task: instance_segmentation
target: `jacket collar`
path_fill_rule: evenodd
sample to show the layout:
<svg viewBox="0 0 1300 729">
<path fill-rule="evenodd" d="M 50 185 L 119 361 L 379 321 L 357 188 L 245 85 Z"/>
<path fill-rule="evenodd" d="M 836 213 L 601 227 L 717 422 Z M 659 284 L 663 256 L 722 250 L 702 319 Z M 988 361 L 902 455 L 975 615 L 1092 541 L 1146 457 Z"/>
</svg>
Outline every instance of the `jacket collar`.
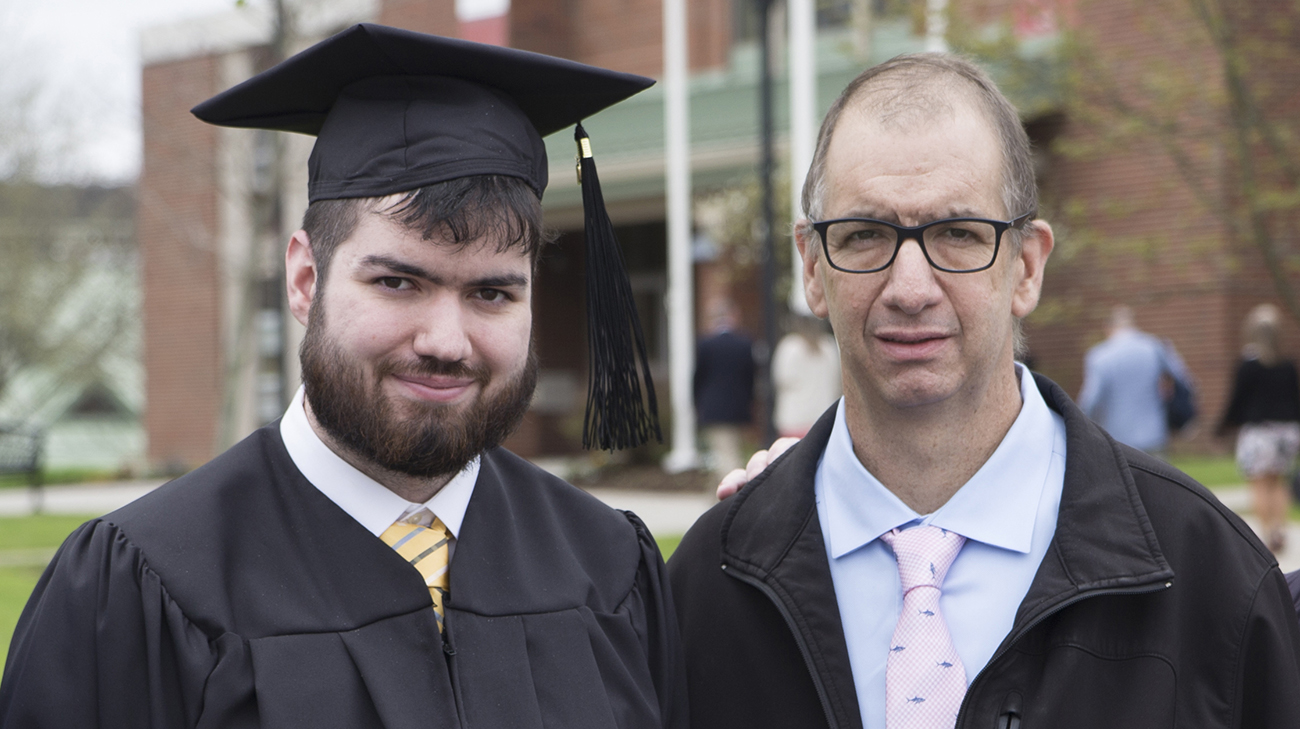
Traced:
<svg viewBox="0 0 1300 729">
<path fill-rule="evenodd" d="M 1062 415 L 1066 425 L 1067 457 L 1064 484 L 1056 533 L 1017 616 L 1017 626 L 1055 605 L 1094 590 L 1123 590 L 1171 580 L 1174 574 L 1162 552 L 1132 476 L 1122 447 L 1082 414 L 1059 386 L 1041 375 L 1033 375 L 1047 405 Z M 836 406 L 832 406 L 816 423 L 806 437 L 736 495 L 722 525 L 721 544 L 725 563 L 766 580 L 799 580 L 834 604 L 834 593 L 813 494 L 813 482 L 819 459 L 831 432 Z"/>
<path fill-rule="evenodd" d="M 757 580 L 784 615 L 803 654 L 826 711 L 828 724 L 835 729 L 861 729 L 861 716 L 824 541 L 815 506 L 813 483 L 815 471 L 833 426 L 836 406 L 832 406 L 816 423 L 806 437 L 733 498 L 722 525 L 721 546 L 723 566 L 739 579 Z"/>
<path fill-rule="evenodd" d="M 1140 496 L 1123 447 L 1083 414 L 1060 387 L 1044 376 L 1034 376 L 1048 406 L 1062 415 L 1066 426 L 1067 448 L 1065 478 L 1056 531 L 1049 549 L 1018 612 L 1017 626 L 1059 603 L 1091 591 L 1132 589 L 1173 580 L 1174 574 L 1163 553 Z"/>
</svg>

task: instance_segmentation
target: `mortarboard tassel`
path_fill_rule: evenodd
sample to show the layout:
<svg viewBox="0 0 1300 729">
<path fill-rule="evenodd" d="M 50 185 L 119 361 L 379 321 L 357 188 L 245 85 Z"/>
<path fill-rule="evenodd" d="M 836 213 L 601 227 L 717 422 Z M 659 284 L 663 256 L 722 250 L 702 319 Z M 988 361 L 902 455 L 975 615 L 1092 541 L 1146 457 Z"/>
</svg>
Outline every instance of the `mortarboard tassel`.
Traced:
<svg viewBox="0 0 1300 729">
<path fill-rule="evenodd" d="M 583 431 L 583 447 L 610 450 L 630 448 L 649 442 L 651 436 L 662 443 L 655 392 L 649 369 L 643 333 L 622 255 L 605 207 L 588 135 L 579 123 L 574 134 L 578 149 L 578 170 L 583 196 L 586 249 L 586 297 L 590 362 L 589 389 Z M 642 381 L 647 392 L 644 400 L 641 391 Z"/>
</svg>

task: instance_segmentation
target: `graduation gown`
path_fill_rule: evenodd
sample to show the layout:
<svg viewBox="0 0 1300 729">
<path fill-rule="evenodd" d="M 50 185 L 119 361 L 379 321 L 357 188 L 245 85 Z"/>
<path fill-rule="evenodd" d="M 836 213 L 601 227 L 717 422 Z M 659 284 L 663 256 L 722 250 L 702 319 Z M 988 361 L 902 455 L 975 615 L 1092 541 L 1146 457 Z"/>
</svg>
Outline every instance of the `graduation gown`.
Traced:
<svg viewBox="0 0 1300 729">
<path fill-rule="evenodd" d="M 438 632 L 428 591 L 416 570 L 309 483 L 293 465 L 274 422 L 207 464 L 110 515 L 87 522 L 69 537 L 43 575 L 18 623 L 0 688 L 0 727 L 274 727 L 427 729 L 447 727 L 644 729 L 684 725 L 684 669 L 661 556 L 644 525 L 500 448 L 486 453 L 451 565 L 445 640 Z"/>
</svg>

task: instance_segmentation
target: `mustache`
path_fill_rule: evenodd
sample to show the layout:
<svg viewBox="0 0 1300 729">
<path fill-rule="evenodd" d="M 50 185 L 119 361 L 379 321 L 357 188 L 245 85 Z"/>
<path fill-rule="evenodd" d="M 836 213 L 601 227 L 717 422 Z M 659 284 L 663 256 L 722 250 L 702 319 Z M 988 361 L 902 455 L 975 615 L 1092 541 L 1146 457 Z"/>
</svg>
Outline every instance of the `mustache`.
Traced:
<svg viewBox="0 0 1300 729">
<path fill-rule="evenodd" d="M 386 360 L 378 365 L 377 369 L 380 375 L 397 374 L 405 374 L 423 376 L 438 376 L 471 379 L 481 384 L 486 384 L 491 377 L 487 367 L 472 367 L 461 361 L 447 361 L 436 357 L 422 356 L 412 360 Z"/>
</svg>

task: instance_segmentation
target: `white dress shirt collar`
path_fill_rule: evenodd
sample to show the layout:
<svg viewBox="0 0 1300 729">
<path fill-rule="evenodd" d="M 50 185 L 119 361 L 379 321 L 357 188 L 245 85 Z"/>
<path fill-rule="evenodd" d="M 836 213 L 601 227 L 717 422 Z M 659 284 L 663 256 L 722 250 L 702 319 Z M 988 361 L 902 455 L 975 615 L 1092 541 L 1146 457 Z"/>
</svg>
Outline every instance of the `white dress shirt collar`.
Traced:
<svg viewBox="0 0 1300 729">
<path fill-rule="evenodd" d="M 324 443 L 308 422 L 304 408 L 304 389 L 300 386 L 280 423 L 280 433 L 291 459 L 308 481 L 369 531 L 377 536 L 415 507 L 425 506 L 444 523 L 453 536 L 457 538 L 479 473 L 480 458 L 476 457 L 429 500 L 422 505 L 409 502 L 347 463 Z"/>
<path fill-rule="evenodd" d="M 1020 413 L 994 453 L 968 482 L 942 507 L 930 515 L 918 515 L 865 469 L 855 455 L 841 400 L 822 463 L 826 505 L 828 553 L 836 559 L 873 541 L 891 529 L 914 522 L 938 526 L 992 546 L 1024 553 L 1030 552 L 1039 501 L 1051 462 L 1056 434 L 1053 417 L 1031 375 L 1017 363 L 1022 400 Z"/>
</svg>

